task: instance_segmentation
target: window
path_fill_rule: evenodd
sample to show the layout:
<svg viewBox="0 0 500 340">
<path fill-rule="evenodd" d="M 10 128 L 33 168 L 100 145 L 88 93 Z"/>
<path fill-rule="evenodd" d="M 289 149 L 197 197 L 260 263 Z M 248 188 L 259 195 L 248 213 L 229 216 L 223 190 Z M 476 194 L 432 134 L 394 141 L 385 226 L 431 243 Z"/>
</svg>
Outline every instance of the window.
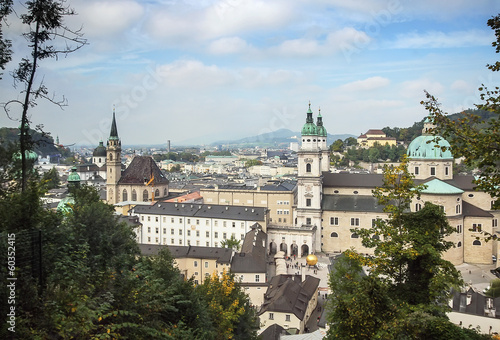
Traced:
<svg viewBox="0 0 500 340">
<path fill-rule="evenodd" d="M 287 314 L 285 316 L 285 321 L 289 321 L 288 322 L 290 321 L 290 316 L 291 315 Z"/>
<path fill-rule="evenodd" d="M 209 267 L 209 263 L 207 262 L 205 262 L 205 268 L 208 268 Z"/>
<path fill-rule="evenodd" d="M 497 219 L 493 219 L 492 222 L 492 226 L 493 228 L 498 227 L 498 220 Z"/>
<path fill-rule="evenodd" d="M 171 229 L 171 235 L 174 235 L 175 231 L 174 233 L 174 229 Z"/>
<path fill-rule="evenodd" d="M 359 226 L 359 218 L 351 218 L 351 226 Z"/>
<path fill-rule="evenodd" d="M 461 205 L 459 204 L 460 205 L 456 205 L 456 213 L 459 214 L 461 213 Z"/>
<path fill-rule="evenodd" d="M 255 276 L 255 282 L 260 282 L 260 276 L 261 275 L 257 274 Z"/>
<path fill-rule="evenodd" d="M 338 233 L 334 232 L 332 232 L 330 236 L 333 237 L 338 237 Z"/>
<path fill-rule="evenodd" d="M 478 240 L 475 240 L 473 243 L 474 246 L 480 246 L 481 244 L 482 243 Z"/>
<path fill-rule="evenodd" d="M 166 223 L 166 217 L 163 217 L 163 223 Z"/>
<path fill-rule="evenodd" d="M 430 174 L 431 176 L 435 176 L 436 174 L 436 169 L 435 167 L 431 167 L 430 170 Z"/>
<path fill-rule="evenodd" d="M 179 245 L 182 245 L 182 239 L 179 239 Z"/>
<path fill-rule="evenodd" d="M 244 222 L 241 222 L 241 228 L 244 228 Z"/>
<path fill-rule="evenodd" d="M 223 227 L 226 227 L 227 225 L 227 221 L 223 221 Z"/>
<path fill-rule="evenodd" d="M 419 211 L 423 208 L 422 207 L 421 203 L 416 203 L 415 206 L 415 211 Z"/>
<path fill-rule="evenodd" d="M 174 239 L 172 237 L 171 241 L 171 245 L 175 244 L 174 243 Z"/>
<path fill-rule="evenodd" d="M 196 233 L 196 237 L 199 237 L 200 235 L 200 231 L 197 230 Z"/>
<path fill-rule="evenodd" d="M 141 216 L 141 220 L 144 221 L 144 216 Z"/>
<path fill-rule="evenodd" d="M 159 229 L 157 226 L 155 229 L 155 233 L 158 234 L 159 233 Z"/>
<path fill-rule="evenodd" d="M 174 223 L 174 218 L 172 216 L 171 220 L 171 223 Z"/>
<path fill-rule="evenodd" d="M 330 217 L 330 225 L 338 225 L 339 223 L 338 221 L 338 217 Z"/>
<path fill-rule="evenodd" d="M 214 226 L 218 226 L 218 222 L 216 219 L 214 222 Z"/>
<path fill-rule="evenodd" d="M 127 201 L 128 200 L 128 196 L 127 191 L 128 190 L 124 189 L 122 195 L 122 199 L 123 201 Z"/>
<path fill-rule="evenodd" d="M 199 225 L 200 224 L 200 220 L 198 219 L 196 219 L 196 225 Z"/>
<path fill-rule="evenodd" d="M 206 237 L 209 238 L 210 236 L 210 235 L 209 231 L 206 231 Z"/>
<path fill-rule="evenodd" d="M 166 228 L 163 228 L 163 234 L 166 234 Z"/>
<path fill-rule="evenodd" d="M 227 239 L 227 233 L 223 233 L 223 239 Z"/>
<path fill-rule="evenodd" d="M 160 197 L 160 193 L 159 189 L 156 189 L 155 192 L 155 197 Z"/>
<path fill-rule="evenodd" d="M 151 242 L 151 237 L 148 237 L 148 242 Z"/>
<path fill-rule="evenodd" d="M 274 313 L 269 313 L 269 320 L 274 320 Z"/>
<path fill-rule="evenodd" d="M 207 218 L 206 222 L 206 226 L 209 226 L 209 220 Z"/>
<path fill-rule="evenodd" d="M 182 218 L 179 218 L 179 223 L 182 223 Z"/>
<path fill-rule="evenodd" d="M 462 233 L 462 225 L 458 225 L 456 229 L 457 231 L 457 233 Z"/>
<path fill-rule="evenodd" d="M 179 235 L 182 235 L 182 229 L 179 229 Z"/>
<path fill-rule="evenodd" d="M 241 240 L 244 240 L 244 236 L 245 238 L 244 234 L 241 234 Z"/>
<path fill-rule="evenodd" d="M 311 199 L 306 199 L 306 206 L 309 207 L 311 206 Z"/>
<path fill-rule="evenodd" d="M 151 221 L 151 216 L 148 216 L 148 221 Z"/>
<path fill-rule="evenodd" d="M 449 167 L 445 167 L 445 175 L 448 176 L 449 174 Z"/>
<path fill-rule="evenodd" d="M 159 222 L 159 218 L 157 217 L 155 217 L 155 222 Z"/>
<path fill-rule="evenodd" d="M 419 167 L 415 167 L 414 169 L 414 173 L 415 175 L 419 175 Z"/>
<path fill-rule="evenodd" d="M 472 231 L 475 232 L 481 232 L 482 230 L 482 224 L 473 224 L 472 227 Z"/>
<path fill-rule="evenodd" d="M 137 194 L 135 189 L 133 190 L 132 191 L 132 201 L 137 201 Z"/>
<path fill-rule="evenodd" d="M 210 245 L 209 241 L 206 241 L 206 246 L 209 247 L 209 243 Z"/>
<path fill-rule="evenodd" d="M 282 222 L 282 219 L 280 218 L 278 218 L 278 222 Z"/>
<path fill-rule="evenodd" d="M 312 218 L 306 218 L 306 223 L 307 225 L 311 225 L 312 224 L 311 221 L 312 223 L 311 219 Z"/>
<path fill-rule="evenodd" d="M 155 243 L 159 243 L 159 239 L 157 236 L 155 239 Z"/>
<path fill-rule="evenodd" d="M 306 165 L 306 172 L 309 173 L 311 172 L 311 165 L 312 164 L 308 163 Z"/>
<path fill-rule="evenodd" d="M 187 224 L 190 224 L 191 222 L 189 218 L 187 220 Z"/>
<path fill-rule="evenodd" d="M 143 201 L 146 201 L 144 202 L 148 201 L 148 191 L 145 189 L 143 192 Z"/>
<path fill-rule="evenodd" d="M 351 233 L 351 238 L 359 238 L 359 235 L 355 233 L 353 233 L 352 235 Z"/>
<path fill-rule="evenodd" d="M 191 236 L 191 231 L 189 230 L 187 230 L 187 236 Z"/>
<path fill-rule="evenodd" d="M 457 244 L 457 246 L 459 249 L 462 245 L 463 244 L 459 241 Z"/>
<path fill-rule="evenodd" d="M 148 227 L 147 229 L 148 233 L 151 233 L 151 227 Z"/>
<path fill-rule="evenodd" d="M 214 232 L 214 238 L 218 238 L 218 232 Z"/>
</svg>

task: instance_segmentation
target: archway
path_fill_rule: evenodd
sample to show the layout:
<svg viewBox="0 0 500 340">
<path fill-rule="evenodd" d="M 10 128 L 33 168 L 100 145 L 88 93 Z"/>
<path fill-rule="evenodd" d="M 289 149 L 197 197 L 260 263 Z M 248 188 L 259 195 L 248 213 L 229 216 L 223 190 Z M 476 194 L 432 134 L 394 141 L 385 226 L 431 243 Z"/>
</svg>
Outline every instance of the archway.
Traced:
<svg viewBox="0 0 500 340">
<path fill-rule="evenodd" d="M 293 243 L 291 246 L 291 253 L 290 251 L 291 256 L 298 256 L 298 248 L 297 244 Z"/>
<path fill-rule="evenodd" d="M 301 256 L 304 257 L 308 255 L 309 255 L 309 246 L 307 244 L 303 244 L 301 247 Z"/>
<path fill-rule="evenodd" d="M 272 255 L 276 254 L 277 252 L 277 245 L 273 240 L 271 243 L 270 241 L 269 248 L 269 254 Z"/>
<path fill-rule="evenodd" d="M 286 256 L 288 252 L 287 249 L 287 244 L 284 242 L 283 241 L 280 245 L 280 251 L 283 251 L 285 255 Z"/>
</svg>

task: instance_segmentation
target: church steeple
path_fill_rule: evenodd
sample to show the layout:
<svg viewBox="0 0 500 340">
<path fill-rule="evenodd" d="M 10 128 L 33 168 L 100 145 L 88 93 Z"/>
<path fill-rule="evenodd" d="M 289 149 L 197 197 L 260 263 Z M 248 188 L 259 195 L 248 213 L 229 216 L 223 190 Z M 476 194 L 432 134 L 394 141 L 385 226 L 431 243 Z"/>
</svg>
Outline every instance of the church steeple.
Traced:
<svg viewBox="0 0 500 340">
<path fill-rule="evenodd" d="M 110 134 L 109 139 L 119 139 L 117 129 L 115 116 L 115 112 L 113 109 L 113 116 L 112 121 Z"/>
</svg>

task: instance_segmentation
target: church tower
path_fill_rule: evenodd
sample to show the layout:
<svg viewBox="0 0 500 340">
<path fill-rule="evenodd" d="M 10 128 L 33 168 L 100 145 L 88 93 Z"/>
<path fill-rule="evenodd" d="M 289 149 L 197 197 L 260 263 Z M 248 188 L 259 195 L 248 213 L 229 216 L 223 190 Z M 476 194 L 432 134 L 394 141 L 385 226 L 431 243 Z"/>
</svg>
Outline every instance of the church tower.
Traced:
<svg viewBox="0 0 500 340">
<path fill-rule="evenodd" d="M 312 230 L 313 239 L 312 251 L 321 251 L 321 211 L 322 189 L 322 171 L 326 170 L 322 161 L 322 151 L 326 146 L 326 130 L 322 125 L 322 119 L 320 114 L 318 124 L 314 124 L 313 114 L 309 104 L 309 108 L 306 114 L 306 122 L 303 126 L 301 132 L 301 145 L 298 154 L 298 187 L 296 217 L 296 227 Z"/>
<path fill-rule="evenodd" d="M 107 154 L 106 160 L 107 182 L 107 202 L 111 204 L 116 204 L 119 200 L 119 194 L 117 186 L 119 180 L 121 175 L 121 142 L 118 135 L 115 117 L 115 113 L 113 110 L 113 117 L 111 127 L 110 135 L 107 142 L 107 146 L 106 150 Z"/>
</svg>

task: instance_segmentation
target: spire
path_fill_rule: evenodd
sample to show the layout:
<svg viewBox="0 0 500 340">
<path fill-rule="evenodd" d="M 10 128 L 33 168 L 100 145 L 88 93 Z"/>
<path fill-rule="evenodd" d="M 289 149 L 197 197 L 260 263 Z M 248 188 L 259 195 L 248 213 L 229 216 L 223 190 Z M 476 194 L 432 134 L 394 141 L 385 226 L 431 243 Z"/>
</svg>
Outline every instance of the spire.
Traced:
<svg viewBox="0 0 500 340">
<path fill-rule="evenodd" d="M 113 107 L 113 117 L 111 127 L 110 135 L 109 139 L 119 139 L 118 136 L 117 128 L 116 123 L 115 114 L 115 110 Z"/>
</svg>

